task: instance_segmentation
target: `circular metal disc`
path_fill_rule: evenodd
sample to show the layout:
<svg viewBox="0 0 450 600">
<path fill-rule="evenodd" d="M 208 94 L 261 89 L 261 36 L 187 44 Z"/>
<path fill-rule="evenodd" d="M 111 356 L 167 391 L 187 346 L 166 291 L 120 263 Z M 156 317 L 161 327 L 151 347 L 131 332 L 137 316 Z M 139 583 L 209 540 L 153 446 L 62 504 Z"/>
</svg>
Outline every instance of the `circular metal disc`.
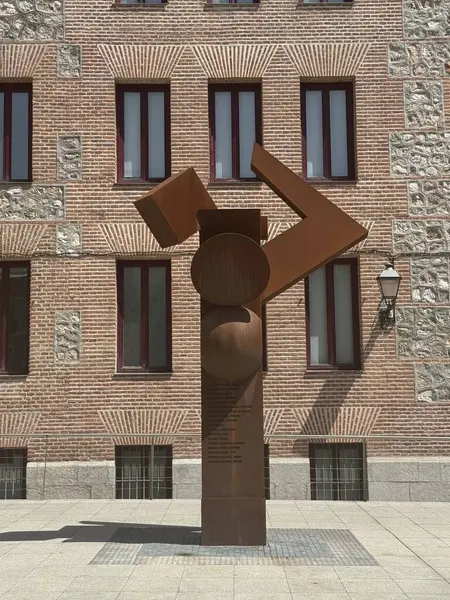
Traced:
<svg viewBox="0 0 450 600">
<path fill-rule="evenodd" d="M 241 234 L 231 233 L 225 233 L 213 237 L 202 244 L 194 256 L 191 267 L 191 276 L 194 286 L 203 299 L 213 304 L 227 306 L 243 305 L 259 297 L 267 286 L 270 274 L 270 267 L 266 256 L 260 245 L 250 238 Z"/>
</svg>

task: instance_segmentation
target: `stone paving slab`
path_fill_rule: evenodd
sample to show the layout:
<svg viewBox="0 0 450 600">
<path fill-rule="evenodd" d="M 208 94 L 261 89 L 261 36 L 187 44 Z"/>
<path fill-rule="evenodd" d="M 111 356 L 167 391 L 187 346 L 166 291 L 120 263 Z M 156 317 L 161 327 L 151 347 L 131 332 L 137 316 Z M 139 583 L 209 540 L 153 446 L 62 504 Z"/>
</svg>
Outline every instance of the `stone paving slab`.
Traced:
<svg viewBox="0 0 450 600">
<path fill-rule="evenodd" d="M 200 501 L 59 501 L 0 501 L 0 600 L 357 600 L 450 600 L 450 503 L 330 502 L 268 501 L 269 545 L 263 548 L 204 548 L 199 546 Z"/>
</svg>

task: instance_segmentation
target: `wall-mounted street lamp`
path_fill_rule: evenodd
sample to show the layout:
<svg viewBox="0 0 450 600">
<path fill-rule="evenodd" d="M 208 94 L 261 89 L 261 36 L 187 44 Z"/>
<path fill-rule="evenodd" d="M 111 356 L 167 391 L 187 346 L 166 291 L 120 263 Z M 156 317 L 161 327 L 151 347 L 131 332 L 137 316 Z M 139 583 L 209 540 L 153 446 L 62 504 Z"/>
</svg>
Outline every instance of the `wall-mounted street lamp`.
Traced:
<svg viewBox="0 0 450 600">
<path fill-rule="evenodd" d="M 393 263 L 387 263 L 385 268 L 377 278 L 382 298 L 381 301 L 379 311 L 380 325 L 382 329 L 392 326 L 395 322 L 395 305 L 401 281 L 401 277 L 395 269 Z"/>
</svg>

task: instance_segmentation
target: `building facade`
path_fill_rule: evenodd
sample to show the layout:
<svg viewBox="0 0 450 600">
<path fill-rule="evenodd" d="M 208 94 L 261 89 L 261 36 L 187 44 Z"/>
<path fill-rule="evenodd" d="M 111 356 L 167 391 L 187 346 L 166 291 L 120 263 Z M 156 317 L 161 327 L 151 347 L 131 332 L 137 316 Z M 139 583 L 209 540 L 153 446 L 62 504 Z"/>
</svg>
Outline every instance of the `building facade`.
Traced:
<svg viewBox="0 0 450 600">
<path fill-rule="evenodd" d="M 363 439 L 367 436 L 450 436 L 450 130 L 450 49 L 449 0 L 303 0 L 217 1 L 9 0 L 0 6 L 0 370 L 0 493 L 7 498 L 200 497 L 200 385 L 199 298 L 190 281 L 190 263 L 199 239 L 162 251 L 134 208 L 133 201 L 171 174 L 193 166 L 219 208 L 259 208 L 269 221 L 269 239 L 292 225 L 297 216 L 250 172 L 250 153 L 255 140 L 368 229 L 368 238 L 343 256 L 271 301 L 267 306 L 264 393 L 268 494 L 273 498 L 403 500 L 450 500 L 450 444 L 437 440 Z M 402 279 L 394 326 L 380 328 L 377 275 L 393 257 Z"/>
</svg>

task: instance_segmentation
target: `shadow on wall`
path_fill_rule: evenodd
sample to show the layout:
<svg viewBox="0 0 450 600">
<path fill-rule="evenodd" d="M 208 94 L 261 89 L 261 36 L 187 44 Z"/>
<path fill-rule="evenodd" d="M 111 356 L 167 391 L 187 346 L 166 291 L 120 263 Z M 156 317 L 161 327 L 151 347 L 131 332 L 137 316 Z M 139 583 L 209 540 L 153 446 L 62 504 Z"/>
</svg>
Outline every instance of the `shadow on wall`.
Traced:
<svg viewBox="0 0 450 600">
<path fill-rule="evenodd" d="M 349 392 L 356 381 L 361 379 L 363 375 L 362 369 L 360 370 L 351 370 L 306 372 L 304 379 L 309 380 L 326 379 L 301 429 L 301 434 L 310 436 L 331 434 L 339 415 L 339 411 L 344 404 Z M 378 322 L 378 315 L 372 324 L 371 332 L 366 344 L 361 349 L 362 366 L 371 353 L 381 332 Z M 328 409 L 326 419 L 321 414 L 321 409 Z"/>
</svg>

